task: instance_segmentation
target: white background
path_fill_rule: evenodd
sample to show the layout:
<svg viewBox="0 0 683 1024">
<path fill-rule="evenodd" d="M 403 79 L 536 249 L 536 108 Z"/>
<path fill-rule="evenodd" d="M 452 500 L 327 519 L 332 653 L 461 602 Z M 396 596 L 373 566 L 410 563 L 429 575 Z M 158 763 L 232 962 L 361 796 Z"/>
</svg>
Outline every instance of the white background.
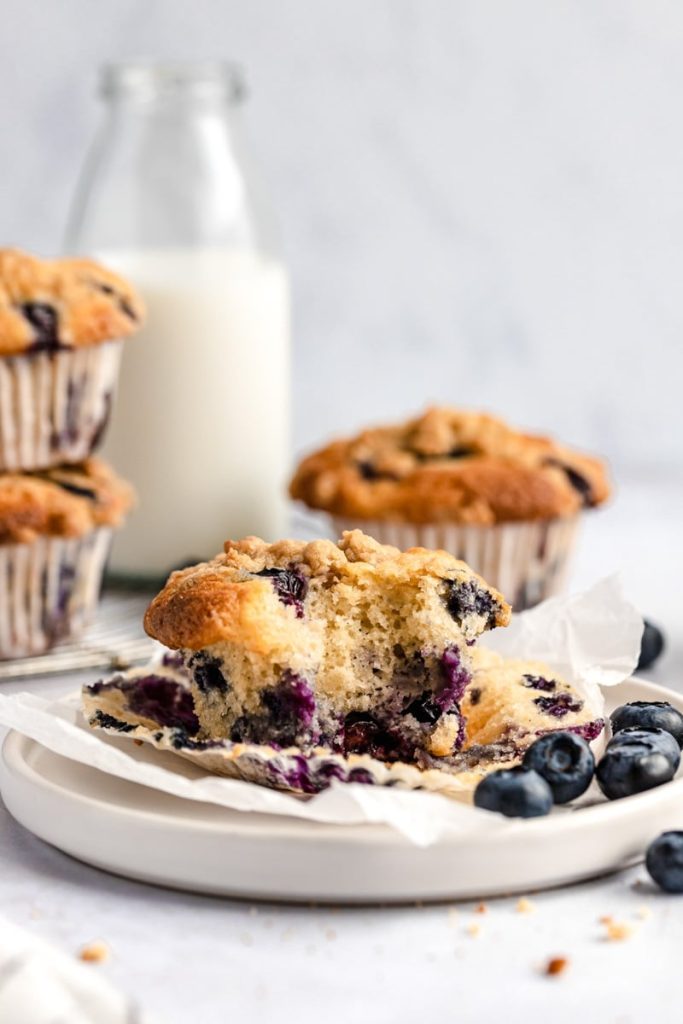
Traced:
<svg viewBox="0 0 683 1024">
<path fill-rule="evenodd" d="M 500 410 L 524 426 L 551 431 L 610 456 L 619 475 L 680 469 L 683 307 L 680 284 L 683 243 L 683 9 L 675 0 L 235 0 L 3 0 L 0 51 L 1 239 L 51 252 L 59 247 L 70 195 L 98 117 L 95 95 L 96 67 L 104 60 L 137 56 L 233 56 L 245 65 L 253 94 L 248 109 L 251 135 L 281 221 L 295 289 L 295 447 L 300 450 L 330 434 L 419 408 L 430 399 Z"/>
</svg>

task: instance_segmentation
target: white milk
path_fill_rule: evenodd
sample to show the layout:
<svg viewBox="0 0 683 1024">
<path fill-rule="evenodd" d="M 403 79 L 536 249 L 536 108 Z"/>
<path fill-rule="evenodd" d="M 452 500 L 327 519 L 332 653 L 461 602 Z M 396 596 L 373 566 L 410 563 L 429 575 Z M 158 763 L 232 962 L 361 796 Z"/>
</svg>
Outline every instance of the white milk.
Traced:
<svg viewBox="0 0 683 1024">
<path fill-rule="evenodd" d="M 226 248 L 100 251 L 101 262 L 124 274 L 142 292 L 149 313 L 145 328 L 125 344 L 119 388 L 103 454 L 137 490 L 138 504 L 115 542 L 111 566 L 115 573 L 140 576 L 161 576 L 174 566 L 218 554 L 225 539 L 254 534 L 272 540 L 285 535 L 285 492 L 289 453 L 289 290 L 283 265 L 245 251 Z"/>
</svg>

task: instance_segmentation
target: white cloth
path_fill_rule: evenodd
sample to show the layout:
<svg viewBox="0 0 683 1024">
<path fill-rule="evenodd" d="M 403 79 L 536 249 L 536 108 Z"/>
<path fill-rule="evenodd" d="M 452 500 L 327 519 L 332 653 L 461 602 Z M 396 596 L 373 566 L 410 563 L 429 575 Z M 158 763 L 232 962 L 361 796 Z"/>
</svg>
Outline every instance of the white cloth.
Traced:
<svg viewBox="0 0 683 1024">
<path fill-rule="evenodd" d="M 152 1024 L 152 1019 L 146 1015 L 129 999 L 120 993 L 107 981 L 98 965 L 82 963 L 73 955 L 67 954 L 4 918 L 0 918 L 0 1023 L 5 1024 Z"/>
</svg>

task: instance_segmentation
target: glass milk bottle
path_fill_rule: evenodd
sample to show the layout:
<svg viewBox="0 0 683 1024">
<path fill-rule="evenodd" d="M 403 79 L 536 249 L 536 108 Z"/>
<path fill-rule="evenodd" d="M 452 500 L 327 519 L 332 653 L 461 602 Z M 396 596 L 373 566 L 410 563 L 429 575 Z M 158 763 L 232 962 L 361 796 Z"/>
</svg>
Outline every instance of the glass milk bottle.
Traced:
<svg viewBox="0 0 683 1024">
<path fill-rule="evenodd" d="M 288 466 L 289 390 L 289 295 L 287 274 L 278 253 L 272 222 L 248 160 L 238 110 L 243 92 L 239 76 L 232 65 L 127 63 L 105 67 L 101 80 L 106 112 L 76 194 L 65 245 L 70 253 L 91 255 L 127 277 L 141 291 L 149 312 L 145 328 L 126 348 L 104 455 L 137 489 L 138 505 L 114 546 L 111 568 L 117 576 L 158 579 L 172 568 L 210 557 L 222 550 L 223 540 L 253 534 L 272 540 L 285 535 L 285 485 Z"/>
</svg>

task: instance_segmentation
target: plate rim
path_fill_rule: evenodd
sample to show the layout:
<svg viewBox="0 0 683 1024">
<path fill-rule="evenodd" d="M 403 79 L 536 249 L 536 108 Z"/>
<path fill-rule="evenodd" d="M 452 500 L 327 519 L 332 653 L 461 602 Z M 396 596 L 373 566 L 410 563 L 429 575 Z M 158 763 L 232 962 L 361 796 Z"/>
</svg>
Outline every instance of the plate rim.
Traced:
<svg viewBox="0 0 683 1024">
<path fill-rule="evenodd" d="M 14 729 L 9 729 L 4 739 L 0 753 L 0 795 L 4 789 L 6 775 L 20 776 L 30 784 L 81 805 L 101 810 L 106 807 L 108 813 L 150 821 L 154 820 L 182 831 L 188 828 L 209 831 L 243 832 L 253 836 L 272 833 L 273 820 L 277 819 L 277 834 L 280 838 L 301 836 L 303 831 L 310 828 L 321 840 L 325 835 L 334 840 L 359 841 L 361 831 L 364 839 L 380 843 L 389 836 L 395 841 L 411 842 L 389 825 L 381 822 L 364 822 L 350 823 L 324 822 L 278 814 L 240 810 L 205 801 L 186 800 L 179 796 L 161 791 L 165 798 L 225 812 L 229 815 L 224 822 L 202 820 L 199 815 L 191 820 L 163 810 L 112 803 L 74 788 L 63 787 L 34 769 L 27 752 L 33 747 L 47 751 L 53 757 L 70 762 L 68 755 L 55 752 Z M 486 842 L 505 842 L 512 830 L 524 829 L 532 835 L 550 830 L 563 831 L 596 826 L 606 817 L 606 824 L 628 818 L 647 802 L 647 807 L 667 801 L 672 797 L 671 786 L 676 787 L 683 805 L 683 773 L 668 783 L 626 798 L 596 803 L 568 812 L 531 819 L 507 819 L 500 829 L 486 834 Z M 620 686 L 638 684 L 654 695 L 668 699 L 683 712 L 683 694 L 640 678 L 631 677 L 607 690 L 617 690 Z M 106 772 L 75 760 L 71 762 L 84 771 L 90 770 L 116 781 L 154 793 L 154 788 Z M 454 828 L 439 837 L 432 845 L 453 842 L 457 845 L 465 838 Z M 423 847 L 411 843 L 417 851 Z"/>
</svg>

